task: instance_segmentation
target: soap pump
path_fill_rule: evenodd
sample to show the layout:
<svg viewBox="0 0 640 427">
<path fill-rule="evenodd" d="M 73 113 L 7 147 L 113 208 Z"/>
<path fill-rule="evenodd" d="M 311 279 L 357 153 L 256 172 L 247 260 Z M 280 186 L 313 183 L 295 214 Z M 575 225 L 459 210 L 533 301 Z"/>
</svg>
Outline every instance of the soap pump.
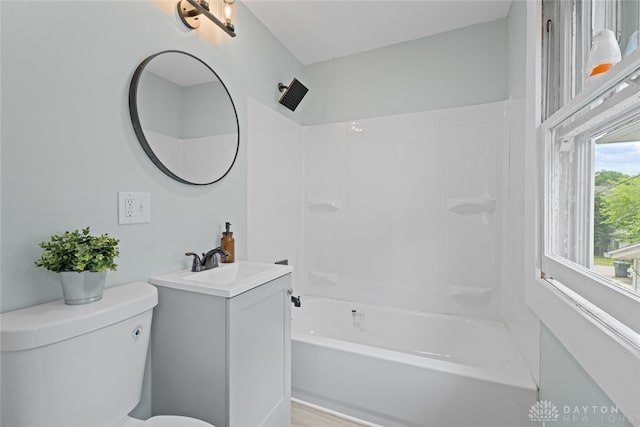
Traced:
<svg viewBox="0 0 640 427">
<path fill-rule="evenodd" d="M 233 234 L 230 230 L 231 223 L 226 221 L 225 228 L 226 226 L 226 231 L 222 233 L 221 244 L 220 246 L 229 254 L 223 259 L 222 263 L 233 263 L 235 258 L 234 252 L 235 240 L 234 242 Z"/>
</svg>

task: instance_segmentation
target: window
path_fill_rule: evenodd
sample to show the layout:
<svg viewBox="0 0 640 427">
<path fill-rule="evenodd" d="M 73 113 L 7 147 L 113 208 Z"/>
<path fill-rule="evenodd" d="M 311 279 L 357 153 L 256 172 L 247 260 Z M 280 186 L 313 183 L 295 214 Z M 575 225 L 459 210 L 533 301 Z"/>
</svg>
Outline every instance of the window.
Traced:
<svg viewBox="0 0 640 427">
<path fill-rule="evenodd" d="M 594 34 L 601 29 L 608 29 L 613 31 L 620 47 L 622 58 L 627 57 L 637 49 L 640 38 L 640 1 L 634 0 L 543 0 L 543 19 L 545 24 L 543 34 L 543 86 L 545 90 L 543 98 L 543 119 L 547 118 L 564 105 L 581 93 L 587 84 L 587 74 L 586 65 Z"/>
<path fill-rule="evenodd" d="M 593 257 L 589 267 L 599 275 L 609 278 L 614 282 L 640 294 L 640 199 L 640 119 L 635 119 L 616 129 L 612 129 L 601 136 L 593 139 L 595 145 L 594 150 L 593 223 Z"/>
<path fill-rule="evenodd" d="M 548 84 L 541 95 L 547 97 L 545 119 L 538 129 L 539 146 L 538 159 L 540 181 L 539 244 L 540 276 L 536 282 L 527 285 L 527 303 L 621 411 L 631 418 L 639 419 L 640 384 L 636 379 L 640 371 L 640 296 L 636 279 L 640 242 L 636 243 L 639 224 L 640 196 L 638 190 L 640 123 L 640 52 L 637 48 L 638 0 L 557 0 L 550 2 L 544 0 L 544 18 L 554 11 L 551 37 L 547 34 L 535 48 L 550 47 L 541 71 Z M 597 79 L 587 79 L 584 70 L 593 32 L 603 28 L 613 30 L 622 49 L 623 60 Z"/>
<path fill-rule="evenodd" d="M 544 19 L 548 24 L 543 45 L 545 56 L 543 75 L 547 83 L 545 96 L 548 119 L 542 123 L 542 139 L 543 181 L 541 199 L 543 203 L 542 222 L 541 269 L 544 277 L 562 284 L 637 333 L 640 332 L 640 53 L 637 49 L 640 13 L 638 0 L 594 0 L 590 1 L 545 1 Z M 623 60 L 596 80 L 588 80 L 584 71 L 593 32 L 604 28 L 613 29 L 621 48 Z"/>
<path fill-rule="evenodd" d="M 552 137 L 548 143 L 547 168 L 548 243 L 547 252 L 550 256 L 558 257 L 590 270 L 615 285 L 639 293 L 634 255 L 614 251 L 627 246 L 640 245 L 640 105 L 637 101 L 640 89 L 635 81 L 635 73 L 617 87 L 552 129 Z"/>
</svg>

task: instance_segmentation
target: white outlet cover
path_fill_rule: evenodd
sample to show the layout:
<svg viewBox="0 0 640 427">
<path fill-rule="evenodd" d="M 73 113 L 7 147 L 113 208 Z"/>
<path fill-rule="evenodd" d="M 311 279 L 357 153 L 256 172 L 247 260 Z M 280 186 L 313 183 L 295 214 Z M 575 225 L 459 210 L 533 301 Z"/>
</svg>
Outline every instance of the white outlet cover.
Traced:
<svg viewBox="0 0 640 427">
<path fill-rule="evenodd" d="M 119 224 L 126 224 L 147 223 L 151 223 L 151 212 L 150 193 L 146 192 L 118 192 L 118 212 Z M 127 201 L 129 201 L 129 207 L 127 207 Z"/>
</svg>

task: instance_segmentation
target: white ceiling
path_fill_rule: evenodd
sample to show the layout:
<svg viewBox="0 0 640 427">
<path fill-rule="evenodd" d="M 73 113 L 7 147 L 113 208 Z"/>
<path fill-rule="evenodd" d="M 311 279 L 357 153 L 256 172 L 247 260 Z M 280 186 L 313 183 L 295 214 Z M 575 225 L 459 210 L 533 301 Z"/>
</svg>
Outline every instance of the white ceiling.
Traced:
<svg viewBox="0 0 640 427">
<path fill-rule="evenodd" d="M 351 0 L 344 1 L 323 0 L 242 0 L 253 13 L 291 52 L 304 65 L 353 54 L 420 38 L 462 27 L 506 17 L 510 11 L 511 0 Z M 238 28 L 239 35 L 243 29 Z"/>
</svg>

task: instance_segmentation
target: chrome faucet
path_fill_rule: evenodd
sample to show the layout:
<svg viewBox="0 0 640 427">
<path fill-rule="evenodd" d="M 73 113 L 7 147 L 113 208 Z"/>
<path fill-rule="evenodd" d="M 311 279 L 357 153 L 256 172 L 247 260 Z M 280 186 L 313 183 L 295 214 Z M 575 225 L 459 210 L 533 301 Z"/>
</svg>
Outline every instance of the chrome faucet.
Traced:
<svg viewBox="0 0 640 427">
<path fill-rule="evenodd" d="M 219 247 L 202 254 L 202 257 L 192 252 L 185 253 L 186 256 L 193 256 L 193 261 L 191 269 L 192 272 L 197 272 L 206 270 L 218 267 L 219 265 L 216 255 L 220 254 L 222 258 L 226 258 L 229 254 L 224 250 L 220 247 Z"/>
</svg>

